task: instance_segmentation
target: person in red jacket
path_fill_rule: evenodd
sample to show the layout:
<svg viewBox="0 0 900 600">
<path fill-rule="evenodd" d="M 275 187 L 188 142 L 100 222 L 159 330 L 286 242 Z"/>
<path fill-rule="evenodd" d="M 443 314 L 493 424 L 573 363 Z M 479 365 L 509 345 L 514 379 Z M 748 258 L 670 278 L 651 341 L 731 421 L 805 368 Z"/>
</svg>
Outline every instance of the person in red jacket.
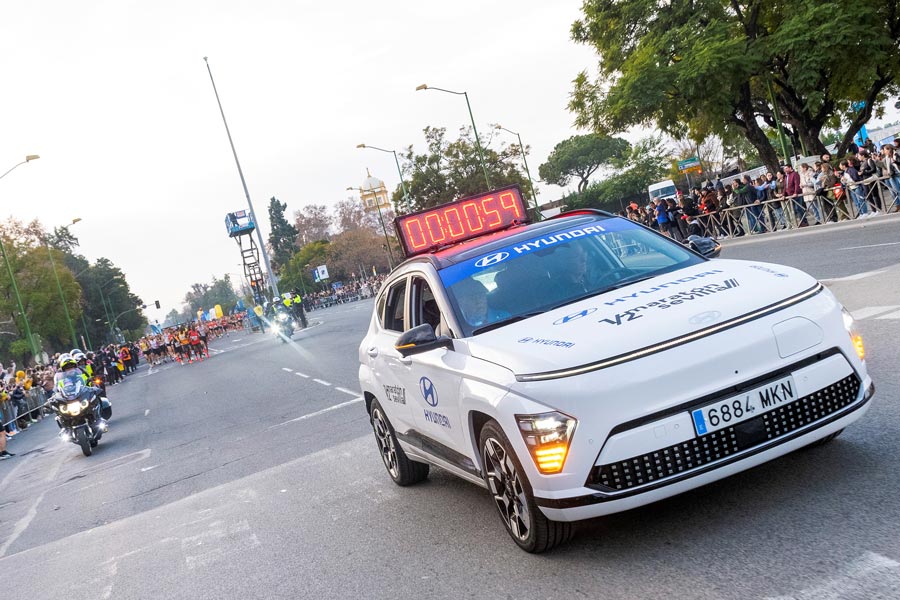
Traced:
<svg viewBox="0 0 900 600">
<path fill-rule="evenodd" d="M 196 324 L 192 324 L 188 332 L 188 337 L 190 345 L 190 355 L 195 356 L 198 361 L 203 361 L 203 349 L 201 337 Z M 193 358 L 189 361 L 193 363 Z"/>
<path fill-rule="evenodd" d="M 806 209 L 802 194 L 802 190 L 799 173 L 796 172 L 791 165 L 785 165 L 784 170 L 784 177 L 785 181 L 784 188 L 785 199 L 789 201 L 794 213 L 796 221 L 799 227 L 804 227 L 808 225 L 806 218 Z"/>
</svg>

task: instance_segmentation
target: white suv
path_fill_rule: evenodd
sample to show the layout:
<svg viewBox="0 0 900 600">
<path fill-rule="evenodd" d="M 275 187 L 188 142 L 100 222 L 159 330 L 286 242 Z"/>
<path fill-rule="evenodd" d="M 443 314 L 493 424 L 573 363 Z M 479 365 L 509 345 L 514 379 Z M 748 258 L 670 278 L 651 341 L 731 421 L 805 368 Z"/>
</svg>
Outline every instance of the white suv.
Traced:
<svg viewBox="0 0 900 600">
<path fill-rule="evenodd" d="M 425 479 L 432 464 L 488 489 L 513 540 L 528 552 L 542 552 L 571 537 L 574 521 L 634 508 L 718 480 L 814 443 L 828 441 L 865 413 L 874 388 L 865 366 L 863 343 L 849 315 L 830 292 L 809 275 L 789 267 L 742 261 L 710 260 L 641 225 L 597 211 L 582 211 L 534 224 L 518 225 L 412 257 L 393 271 L 378 294 L 369 330 L 361 345 L 359 377 L 379 449 L 390 476 L 400 486 Z"/>
</svg>

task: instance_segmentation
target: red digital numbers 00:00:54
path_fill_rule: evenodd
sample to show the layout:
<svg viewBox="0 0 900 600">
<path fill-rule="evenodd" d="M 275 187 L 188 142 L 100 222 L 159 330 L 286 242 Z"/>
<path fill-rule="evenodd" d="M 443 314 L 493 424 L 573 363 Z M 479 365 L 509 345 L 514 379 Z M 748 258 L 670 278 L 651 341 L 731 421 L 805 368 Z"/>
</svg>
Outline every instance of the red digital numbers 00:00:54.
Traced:
<svg viewBox="0 0 900 600">
<path fill-rule="evenodd" d="M 527 220 L 527 214 L 521 194 L 517 186 L 478 196 L 464 198 L 430 210 L 396 218 L 395 224 L 407 257 L 438 247 L 459 242 L 505 228 L 514 223 L 521 223 Z"/>
</svg>

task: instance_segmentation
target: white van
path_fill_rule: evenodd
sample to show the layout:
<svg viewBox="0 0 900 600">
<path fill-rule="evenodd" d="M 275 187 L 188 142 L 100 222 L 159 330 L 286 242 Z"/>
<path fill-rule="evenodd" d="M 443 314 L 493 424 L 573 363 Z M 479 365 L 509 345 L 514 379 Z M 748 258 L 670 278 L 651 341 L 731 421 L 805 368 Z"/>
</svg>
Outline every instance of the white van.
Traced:
<svg viewBox="0 0 900 600">
<path fill-rule="evenodd" d="M 651 203 L 657 198 L 667 198 L 676 196 L 676 188 L 675 183 L 671 180 L 665 180 L 663 181 L 651 184 L 648 188 L 649 199 Z"/>
</svg>

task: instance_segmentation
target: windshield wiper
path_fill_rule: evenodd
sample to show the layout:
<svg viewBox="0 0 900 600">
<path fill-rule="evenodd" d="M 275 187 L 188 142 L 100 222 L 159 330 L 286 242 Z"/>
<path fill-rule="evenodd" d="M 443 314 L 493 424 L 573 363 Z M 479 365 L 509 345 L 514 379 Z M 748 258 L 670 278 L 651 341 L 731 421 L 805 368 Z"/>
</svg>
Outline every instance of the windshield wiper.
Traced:
<svg viewBox="0 0 900 600">
<path fill-rule="evenodd" d="M 650 274 L 652 275 L 647 275 L 630 279 L 623 280 L 612 286 L 597 293 L 605 293 L 609 291 L 615 290 L 633 284 L 648 280 L 657 276 L 657 274 Z"/>
<path fill-rule="evenodd" d="M 513 316 L 503 320 L 483 326 L 477 329 L 473 330 L 472 335 L 477 335 L 477 334 L 493 330 L 503 326 L 542 314 L 547 311 L 543 310 L 542 310 Z"/>
</svg>

